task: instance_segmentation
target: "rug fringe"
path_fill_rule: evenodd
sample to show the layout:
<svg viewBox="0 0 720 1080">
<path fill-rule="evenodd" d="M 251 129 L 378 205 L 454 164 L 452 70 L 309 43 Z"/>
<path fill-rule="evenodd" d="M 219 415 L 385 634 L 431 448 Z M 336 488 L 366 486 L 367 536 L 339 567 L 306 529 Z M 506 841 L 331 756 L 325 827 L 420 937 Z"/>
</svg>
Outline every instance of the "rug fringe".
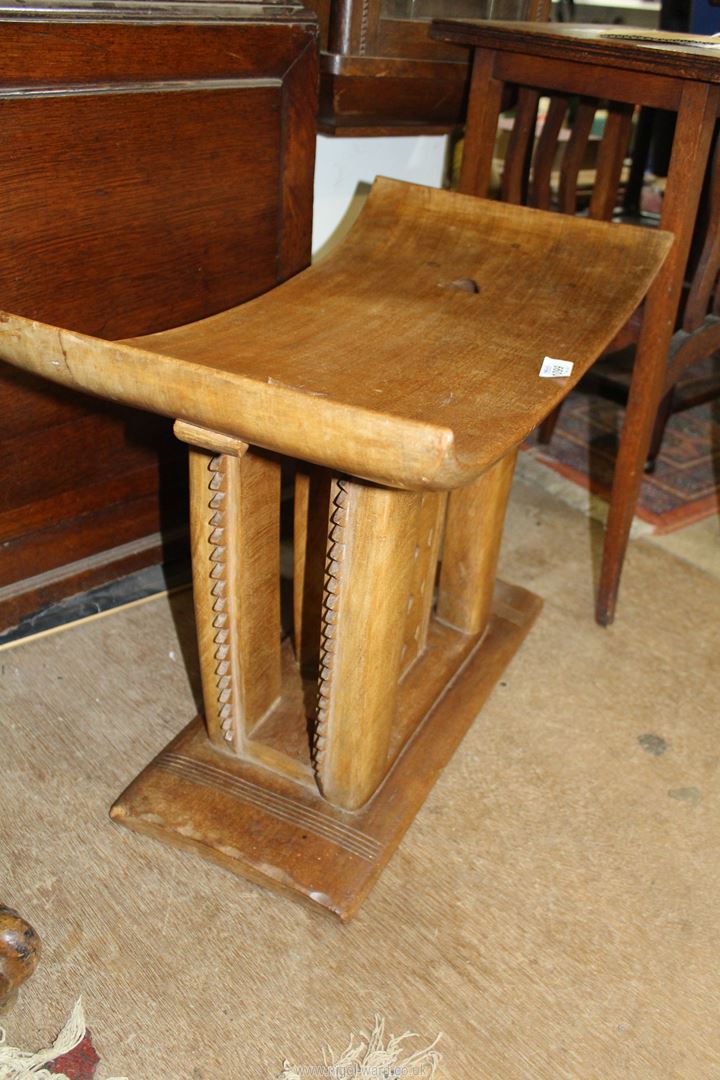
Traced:
<svg viewBox="0 0 720 1080">
<path fill-rule="evenodd" d="M 86 1030 L 82 999 L 78 998 L 66 1023 L 49 1049 L 33 1052 L 6 1045 L 6 1031 L 0 1027 L 0 1080 L 70 1080 L 65 1074 L 51 1072 L 44 1067 L 73 1050 L 85 1038 Z M 115 1077 L 108 1080 L 127 1080 L 127 1077 Z"/>
<path fill-rule="evenodd" d="M 404 1077 L 431 1080 L 435 1075 L 441 1059 L 440 1053 L 435 1049 L 442 1036 L 438 1034 L 432 1043 L 401 1058 L 406 1040 L 418 1037 L 416 1033 L 408 1031 L 398 1036 L 389 1035 L 386 1043 L 384 1018 L 376 1014 L 372 1033 L 361 1032 L 359 1036 L 352 1035 L 344 1052 L 337 1059 L 329 1046 L 322 1047 L 323 1066 L 293 1066 L 286 1060 L 277 1080 L 304 1080 L 305 1076 L 325 1076 L 332 1080 L 342 1080 L 346 1078 L 384 1080 L 399 1080 Z"/>
</svg>

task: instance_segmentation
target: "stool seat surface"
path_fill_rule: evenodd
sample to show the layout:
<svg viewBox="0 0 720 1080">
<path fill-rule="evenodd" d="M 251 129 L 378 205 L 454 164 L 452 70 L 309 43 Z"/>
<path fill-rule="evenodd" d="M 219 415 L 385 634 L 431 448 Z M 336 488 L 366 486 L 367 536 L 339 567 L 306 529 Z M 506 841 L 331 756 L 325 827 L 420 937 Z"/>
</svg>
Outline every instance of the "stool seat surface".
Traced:
<svg viewBox="0 0 720 1080">
<path fill-rule="evenodd" d="M 69 385 L 198 424 L 262 447 L 402 488 L 453 488 L 476 477 L 525 437 L 586 371 L 639 304 L 668 251 L 673 237 L 660 231 L 594 222 L 379 178 L 349 236 L 335 252 L 264 296 L 201 321 L 125 342 L 108 342 L 7 315 L 0 316 L 0 357 Z M 570 378 L 539 378 L 544 356 L 573 361 Z"/>
</svg>

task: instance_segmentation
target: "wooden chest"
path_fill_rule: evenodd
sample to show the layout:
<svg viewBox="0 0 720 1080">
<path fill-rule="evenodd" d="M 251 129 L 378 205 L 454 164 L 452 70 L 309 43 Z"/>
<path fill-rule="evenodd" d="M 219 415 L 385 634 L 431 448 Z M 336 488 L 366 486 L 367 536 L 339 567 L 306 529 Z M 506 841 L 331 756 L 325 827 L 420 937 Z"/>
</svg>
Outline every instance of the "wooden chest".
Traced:
<svg viewBox="0 0 720 1080">
<path fill-rule="evenodd" d="M 0 11 L 0 308 L 103 337 L 128 337 L 199 319 L 268 290 L 309 263 L 317 83 L 316 18 L 297 5 L 153 3 L 119 0 L 99 6 L 80 0 L 69 4 L 35 3 L 30 11 L 5 1 Z M 70 392 L 4 367 L 0 376 L 0 630 L 47 603 L 157 561 L 183 539 L 187 513 L 185 452 L 173 441 L 167 421 Z"/>
</svg>

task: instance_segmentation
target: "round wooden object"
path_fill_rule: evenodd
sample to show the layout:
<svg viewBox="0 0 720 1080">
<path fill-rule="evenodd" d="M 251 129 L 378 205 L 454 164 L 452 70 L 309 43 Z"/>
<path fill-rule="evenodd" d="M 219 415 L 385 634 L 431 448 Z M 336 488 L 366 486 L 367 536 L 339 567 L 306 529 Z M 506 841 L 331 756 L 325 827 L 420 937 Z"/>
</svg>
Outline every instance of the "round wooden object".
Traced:
<svg viewBox="0 0 720 1080">
<path fill-rule="evenodd" d="M 41 954 L 41 943 L 36 931 L 15 911 L 0 904 L 0 1011 L 6 1011 L 14 1001 L 18 988 L 35 970 Z"/>
</svg>

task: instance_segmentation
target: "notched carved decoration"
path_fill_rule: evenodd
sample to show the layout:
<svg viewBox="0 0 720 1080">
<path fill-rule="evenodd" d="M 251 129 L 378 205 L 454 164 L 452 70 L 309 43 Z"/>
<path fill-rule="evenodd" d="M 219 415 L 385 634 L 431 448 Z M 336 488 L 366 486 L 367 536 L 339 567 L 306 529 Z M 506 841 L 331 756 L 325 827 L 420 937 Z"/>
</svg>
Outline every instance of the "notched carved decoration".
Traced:
<svg viewBox="0 0 720 1080">
<path fill-rule="evenodd" d="M 212 494 L 209 503 L 211 514 L 209 519 L 210 569 L 210 591 L 213 598 L 212 607 L 213 616 L 212 621 L 218 718 L 224 739 L 230 743 L 234 741 L 235 733 L 233 702 L 231 626 L 227 590 L 226 484 L 226 459 L 224 455 L 216 455 L 209 460 L 208 469 L 210 474 L 209 489 Z"/>
<path fill-rule="evenodd" d="M 337 619 L 341 595 L 346 542 L 347 509 L 350 496 L 346 480 L 336 480 L 333 484 L 329 522 L 329 531 L 325 573 L 322 612 L 318 684 L 317 715 L 312 749 L 315 772 L 321 771 L 324 759 L 328 734 L 329 708 L 336 648 Z"/>
</svg>

